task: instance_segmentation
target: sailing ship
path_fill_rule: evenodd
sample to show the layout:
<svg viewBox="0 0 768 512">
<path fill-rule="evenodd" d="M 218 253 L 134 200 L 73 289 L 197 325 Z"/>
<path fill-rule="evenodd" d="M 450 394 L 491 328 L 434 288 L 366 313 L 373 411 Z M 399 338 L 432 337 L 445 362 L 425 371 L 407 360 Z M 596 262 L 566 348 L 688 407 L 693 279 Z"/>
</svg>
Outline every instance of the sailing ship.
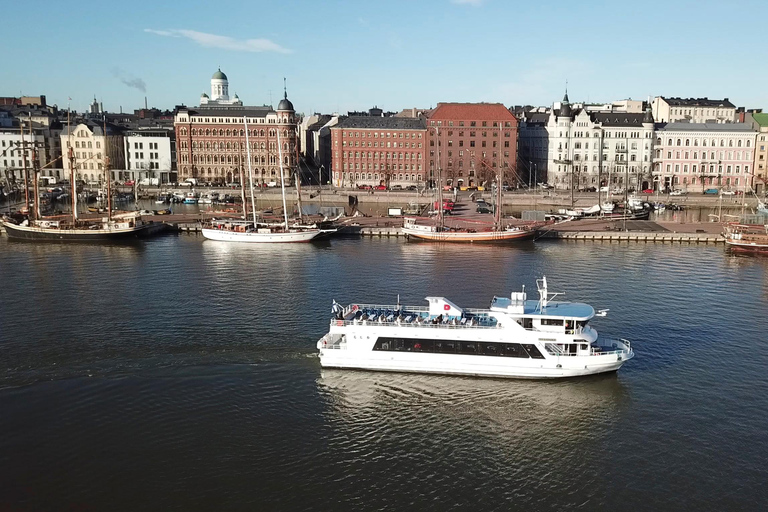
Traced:
<svg viewBox="0 0 768 512">
<path fill-rule="evenodd" d="M 759 225 L 735 223 L 726 224 L 723 234 L 728 248 L 735 251 L 744 252 L 768 252 L 768 225 Z"/>
<path fill-rule="evenodd" d="M 392 305 L 352 304 L 345 307 L 334 301 L 329 332 L 317 342 L 321 367 L 496 377 L 533 378 L 556 378 L 580 376 L 615 371 L 634 356 L 630 341 L 602 337 L 588 323 L 594 316 L 606 316 L 608 310 L 595 311 L 589 304 L 551 300 L 557 295 L 548 293 L 546 276 L 537 281 L 539 300 L 528 300 L 525 288 L 506 297 L 494 297 L 488 309 L 464 309 L 444 297 L 427 297 L 428 307 L 410 306 Z"/>
<path fill-rule="evenodd" d="M 253 186 L 253 178 L 247 120 L 244 116 L 243 120 L 245 131 L 252 210 L 252 223 L 245 220 L 221 219 L 213 219 L 202 228 L 202 235 L 209 239 L 219 241 L 253 243 L 285 243 L 308 242 L 322 235 L 326 231 L 316 228 L 289 224 L 285 192 L 285 178 L 283 165 L 282 144 L 280 138 L 280 130 L 277 130 L 277 140 L 280 169 L 281 185 L 284 219 L 283 224 L 271 224 L 258 221 Z M 247 215 L 246 206 L 244 201 L 243 212 L 245 218 Z"/>
<path fill-rule="evenodd" d="M 33 166 L 34 200 L 31 208 L 27 215 L 4 216 L 1 221 L 9 238 L 15 240 L 69 242 L 118 241 L 132 240 L 153 235 L 163 231 L 167 228 L 166 224 L 145 219 L 137 212 L 126 212 L 114 215 L 112 211 L 109 172 L 109 159 L 106 145 L 108 140 L 105 119 L 104 124 L 105 148 L 105 169 L 108 191 L 107 195 L 108 203 L 106 217 L 83 219 L 78 218 L 75 166 L 75 159 L 71 142 L 69 146 L 69 157 L 71 173 L 70 184 L 71 190 L 69 195 L 72 212 L 70 216 L 41 216 L 37 186 L 39 170 L 34 159 Z M 25 186 L 28 187 L 26 156 L 24 160 Z M 26 141 L 22 139 L 22 144 L 26 155 Z M 68 128 L 71 136 L 71 125 L 68 120 Z"/>
<path fill-rule="evenodd" d="M 444 220 L 444 201 L 442 195 L 442 181 L 440 161 L 440 146 L 438 143 L 437 164 L 437 182 L 436 186 L 437 198 L 435 205 L 436 213 L 436 221 L 432 223 L 420 223 L 416 217 L 405 217 L 402 232 L 410 239 L 439 242 L 457 242 L 461 243 L 486 242 L 496 243 L 517 241 L 533 238 L 536 232 L 532 226 L 504 226 L 502 222 L 502 185 L 501 172 L 502 166 L 500 162 L 495 178 L 496 192 L 496 206 L 494 210 L 494 225 L 481 228 L 446 227 Z M 439 127 L 435 127 L 436 135 L 439 141 Z M 499 130 L 501 136 L 503 122 L 499 122 Z"/>
</svg>

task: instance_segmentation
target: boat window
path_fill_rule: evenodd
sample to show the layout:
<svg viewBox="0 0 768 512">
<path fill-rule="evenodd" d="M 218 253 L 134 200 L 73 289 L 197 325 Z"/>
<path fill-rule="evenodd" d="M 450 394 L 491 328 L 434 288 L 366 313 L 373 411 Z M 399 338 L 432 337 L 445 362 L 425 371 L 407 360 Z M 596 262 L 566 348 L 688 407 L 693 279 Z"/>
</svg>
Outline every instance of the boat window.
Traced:
<svg viewBox="0 0 768 512">
<path fill-rule="evenodd" d="M 522 344 L 522 346 L 526 352 L 530 355 L 530 357 L 537 359 L 545 359 L 545 358 L 540 352 L 535 345 L 531 344 Z"/>
<path fill-rule="evenodd" d="M 473 354 L 477 353 L 477 344 L 474 342 L 459 342 L 460 352 L 463 354 Z"/>
<path fill-rule="evenodd" d="M 568 350 L 569 354 L 574 354 L 574 356 L 577 352 L 578 345 L 574 343 L 570 343 L 572 344 L 568 344 Z"/>
<path fill-rule="evenodd" d="M 522 326 L 526 329 L 532 329 L 533 325 L 532 318 L 528 317 L 526 317 L 522 319 Z"/>
<path fill-rule="evenodd" d="M 588 320 L 585 320 L 581 321 L 577 321 L 576 323 L 577 327 L 583 328 L 584 327 L 588 324 Z"/>
<path fill-rule="evenodd" d="M 456 343 L 452 341 L 437 341 L 436 339 L 434 346 L 434 351 L 437 353 L 456 353 Z"/>
<path fill-rule="evenodd" d="M 546 319 L 546 318 L 541 320 L 541 325 L 562 326 L 563 324 L 563 320 L 561 319 Z"/>
<path fill-rule="evenodd" d="M 523 350 L 520 344 L 516 343 L 503 343 L 501 349 L 500 355 L 510 357 L 529 358 L 528 354 Z"/>
</svg>

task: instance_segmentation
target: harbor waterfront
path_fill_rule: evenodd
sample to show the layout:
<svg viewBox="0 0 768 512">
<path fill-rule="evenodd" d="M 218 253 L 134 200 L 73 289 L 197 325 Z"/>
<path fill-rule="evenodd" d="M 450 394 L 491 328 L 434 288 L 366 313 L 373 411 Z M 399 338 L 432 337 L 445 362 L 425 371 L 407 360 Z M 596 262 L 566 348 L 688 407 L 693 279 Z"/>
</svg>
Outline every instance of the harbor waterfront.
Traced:
<svg viewBox="0 0 768 512">
<path fill-rule="evenodd" d="M 126 246 L 17 243 L 0 236 L 0 276 L 5 292 L 0 308 L 0 510 L 347 510 L 353 507 L 369 510 L 764 510 L 768 504 L 764 463 L 768 455 L 764 421 L 767 353 L 768 257 L 732 254 L 716 244 L 567 243 L 545 240 L 509 246 L 462 246 L 416 243 L 400 238 L 343 238 L 286 246 L 217 243 L 198 236 L 168 235 Z M 590 322 L 602 335 L 631 339 L 635 357 L 616 374 L 557 381 L 524 381 L 321 369 L 315 342 L 327 331 L 331 301 L 381 303 L 420 304 L 426 296 L 446 296 L 467 307 L 488 307 L 489 297 L 533 286 L 544 273 L 552 290 L 611 312 Z"/>
</svg>

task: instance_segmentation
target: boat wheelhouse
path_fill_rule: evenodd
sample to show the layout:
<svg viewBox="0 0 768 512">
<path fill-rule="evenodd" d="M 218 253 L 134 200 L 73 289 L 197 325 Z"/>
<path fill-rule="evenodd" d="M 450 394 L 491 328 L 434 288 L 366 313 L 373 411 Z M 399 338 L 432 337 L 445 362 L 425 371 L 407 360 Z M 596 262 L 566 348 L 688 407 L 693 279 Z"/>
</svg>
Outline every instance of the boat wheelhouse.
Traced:
<svg viewBox="0 0 768 512">
<path fill-rule="evenodd" d="M 595 316 L 606 316 L 607 309 L 596 313 L 592 306 L 583 303 L 551 301 L 557 294 L 548 295 L 546 277 L 537 281 L 540 300 L 528 300 L 525 291 L 512 293 L 509 297 L 494 297 L 489 309 L 463 309 L 444 297 L 427 297 L 428 307 L 390 305 L 354 304 L 344 307 L 334 302 L 330 331 L 317 342 L 321 365 L 325 367 L 497 377 L 530 378 L 552 378 L 588 375 L 617 370 L 634 355 L 629 340 L 598 337 L 597 331 L 587 324 Z"/>
<path fill-rule="evenodd" d="M 746 252 L 759 252 L 764 253 L 768 252 L 768 225 L 757 225 L 734 223 L 726 225 L 723 235 L 728 248 L 732 250 Z"/>
</svg>

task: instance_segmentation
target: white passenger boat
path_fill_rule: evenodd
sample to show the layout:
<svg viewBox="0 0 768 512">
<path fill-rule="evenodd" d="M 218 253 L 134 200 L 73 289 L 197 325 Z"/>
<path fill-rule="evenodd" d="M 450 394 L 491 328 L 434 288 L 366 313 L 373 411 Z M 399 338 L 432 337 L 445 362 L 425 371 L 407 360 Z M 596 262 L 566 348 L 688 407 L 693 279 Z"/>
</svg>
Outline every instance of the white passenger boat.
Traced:
<svg viewBox="0 0 768 512">
<path fill-rule="evenodd" d="M 512 293 L 510 297 L 494 297 L 489 309 L 463 309 L 443 297 L 427 297 L 428 307 L 356 304 L 343 307 L 335 302 L 329 332 L 317 342 L 322 367 L 497 377 L 532 378 L 551 378 L 581 376 L 615 371 L 635 355 L 628 340 L 599 338 L 596 330 L 586 324 L 595 316 L 606 316 L 607 309 L 596 313 L 592 306 L 581 303 L 551 301 L 557 294 L 548 294 L 546 278 L 537 281 L 539 300 L 528 300 L 525 291 Z"/>
</svg>

